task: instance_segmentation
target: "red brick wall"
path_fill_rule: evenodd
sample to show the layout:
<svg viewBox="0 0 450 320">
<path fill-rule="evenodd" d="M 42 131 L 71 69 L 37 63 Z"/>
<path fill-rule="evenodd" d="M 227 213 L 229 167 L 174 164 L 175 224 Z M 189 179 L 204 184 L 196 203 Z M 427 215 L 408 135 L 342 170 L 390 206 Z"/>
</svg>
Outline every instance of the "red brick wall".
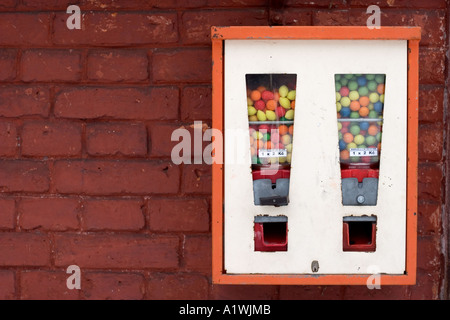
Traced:
<svg viewBox="0 0 450 320">
<path fill-rule="evenodd" d="M 445 0 L 325 1 L 301 1 L 233 0 L 148 1 L 128 0 L 5 0 L 0 5 L 0 299 L 350 299 L 437 299 L 446 297 L 445 268 L 446 247 L 445 158 L 448 70 L 447 58 L 448 10 Z M 370 3 L 381 6 L 381 25 L 417 25 L 423 28 L 420 50 L 419 206 L 418 277 L 416 286 L 382 286 L 382 290 L 369 290 L 365 287 L 337 286 L 220 286 L 211 284 L 211 229 L 210 225 L 211 175 L 209 165 L 175 165 L 170 162 L 171 132 L 182 125 L 189 126 L 197 119 L 211 123 L 211 51 L 209 35 L 211 25 L 365 25 L 367 19 L 366 8 Z M 82 14 L 82 30 L 69 30 L 66 26 L 68 4 L 79 4 Z M 82 269 L 81 290 L 68 290 L 66 268 L 74 263 Z"/>
</svg>

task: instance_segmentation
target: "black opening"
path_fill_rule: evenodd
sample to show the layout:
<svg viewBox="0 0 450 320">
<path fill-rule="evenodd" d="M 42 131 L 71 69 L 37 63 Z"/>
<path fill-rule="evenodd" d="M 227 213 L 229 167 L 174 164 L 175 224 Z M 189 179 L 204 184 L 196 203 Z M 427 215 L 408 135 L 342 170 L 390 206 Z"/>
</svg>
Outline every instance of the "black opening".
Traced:
<svg viewBox="0 0 450 320">
<path fill-rule="evenodd" d="M 349 244 L 351 245 L 372 244 L 372 226 L 373 222 L 369 221 L 350 221 L 348 222 L 349 232 Z"/>
<path fill-rule="evenodd" d="M 267 244 L 282 244 L 286 243 L 286 222 L 268 222 L 263 224 L 264 242 Z"/>
</svg>

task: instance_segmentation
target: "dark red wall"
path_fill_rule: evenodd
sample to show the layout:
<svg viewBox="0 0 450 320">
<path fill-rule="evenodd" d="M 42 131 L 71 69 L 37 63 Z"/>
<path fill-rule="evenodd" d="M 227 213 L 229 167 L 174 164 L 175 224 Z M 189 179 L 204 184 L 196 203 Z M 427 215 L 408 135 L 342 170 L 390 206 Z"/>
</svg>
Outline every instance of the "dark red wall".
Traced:
<svg viewBox="0 0 450 320">
<path fill-rule="evenodd" d="M 445 184 L 445 148 L 447 132 L 448 52 L 448 7 L 445 0 L 330 1 L 200 0 L 139 1 L 135 0 L 3 0 L 0 7 L 0 299 L 362 299 L 441 299 L 446 297 L 445 258 L 447 254 Z M 211 124 L 211 25 L 366 25 L 366 7 L 372 4 L 381 6 L 381 25 L 423 27 L 420 48 L 420 79 L 418 276 L 416 286 L 382 286 L 381 290 L 347 286 L 222 286 L 211 284 L 211 171 L 207 164 L 175 165 L 170 160 L 172 130 L 182 126 L 190 127 L 195 119 Z M 76 3 L 82 11 L 82 30 L 69 30 L 66 26 L 67 6 Z M 68 290 L 66 269 L 71 263 L 81 267 L 81 290 Z"/>
</svg>

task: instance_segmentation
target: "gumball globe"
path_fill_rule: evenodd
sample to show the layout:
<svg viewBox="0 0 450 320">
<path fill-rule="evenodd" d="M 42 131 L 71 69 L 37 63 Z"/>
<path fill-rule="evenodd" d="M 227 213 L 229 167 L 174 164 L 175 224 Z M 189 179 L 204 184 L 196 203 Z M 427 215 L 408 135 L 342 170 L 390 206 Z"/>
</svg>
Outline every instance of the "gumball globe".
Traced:
<svg viewBox="0 0 450 320">
<path fill-rule="evenodd" d="M 284 116 L 286 112 L 286 111 L 283 107 L 279 106 L 276 109 L 276 115 L 280 118 Z"/>
<path fill-rule="evenodd" d="M 341 97 L 340 93 L 338 92 L 336 92 L 336 102 L 340 101 Z"/>
<path fill-rule="evenodd" d="M 255 108 L 252 106 L 248 106 L 248 115 L 251 116 L 256 114 L 257 112 L 256 108 Z"/>
<path fill-rule="evenodd" d="M 372 92 L 369 96 L 369 98 L 370 102 L 374 103 L 378 101 L 379 101 L 379 94 L 375 92 Z"/>
<path fill-rule="evenodd" d="M 284 143 L 282 144 L 286 146 L 290 144 L 291 144 L 292 140 L 291 136 L 288 134 L 283 135 L 281 138 L 281 142 Z"/>
<path fill-rule="evenodd" d="M 275 121 L 277 117 L 275 112 L 271 110 L 267 110 L 266 112 L 266 116 L 267 120 L 271 121 Z"/>
<path fill-rule="evenodd" d="M 261 98 L 266 101 L 271 100 L 275 99 L 274 98 L 274 96 L 273 92 L 266 90 L 261 93 Z"/>
<path fill-rule="evenodd" d="M 265 109 L 265 105 L 266 106 L 264 101 L 262 100 L 257 100 L 256 102 L 255 100 L 254 107 L 258 110 L 264 111 L 263 110 Z"/>
<path fill-rule="evenodd" d="M 375 103 L 374 104 L 374 111 L 379 112 L 377 113 L 381 113 L 383 109 L 383 103 L 379 101 Z"/>
<path fill-rule="evenodd" d="M 288 120 L 293 120 L 294 118 L 294 110 L 291 109 L 287 111 L 285 115 L 285 118 Z"/>
<path fill-rule="evenodd" d="M 351 101 L 349 97 L 345 96 L 343 96 L 340 101 L 340 102 L 342 106 L 342 107 L 346 107 L 350 106 Z"/>
<path fill-rule="evenodd" d="M 361 130 L 365 130 L 364 131 L 368 129 L 370 125 L 369 122 L 367 122 L 363 121 L 365 122 L 360 122 L 360 126 L 359 124 Z"/>
<path fill-rule="evenodd" d="M 337 112 L 341 112 L 340 111 L 342 108 L 342 106 L 340 102 L 336 102 L 336 106 Z"/>
<path fill-rule="evenodd" d="M 367 82 L 367 80 L 365 76 L 360 76 L 357 78 L 357 82 L 359 86 L 365 86 Z"/>
<path fill-rule="evenodd" d="M 376 75 L 374 80 L 379 84 L 381 83 L 385 83 L 385 75 L 381 74 L 378 74 Z"/>
<path fill-rule="evenodd" d="M 292 152 L 292 145 L 293 147 L 292 143 L 288 143 L 290 144 L 285 145 L 285 150 L 286 148 L 287 152 Z"/>
<path fill-rule="evenodd" d="M 339 140 L 339 150 L 345 150 L 347 145 L 347 144 L 344 140 L 340 139 L 342 140 Z"/>
<path fill-rule="evenodd" d="M 377 87 L 377 85 L 378 85 L 376 81 L 368 81 L 367 86 L 368 90 L 371 91 L 376 91 Z"/>
<path fill-rule="evenodd" d="M 354 137 L 351 133 L 347 132 L 348 133 L 344 133 L 343 137 L 343 141 L 348 144 L 349 143 L 351 143 L 353 141 Z"/>
<path fill-rule="evenodd" d="M 361 118 L 360 117 L 359 112 L 357 111 L 352 111 L 350 114 L 350 118 L 355 119 Z"/>
<path fill-rule="evenodd" d="M 367 86 L 363 86 L 359 88 L 358 87 L 358 92 L 360 96 L 367 96 L 369 94 L 369 90 Z"/>
<path fill-rule="evenodd" d="M 352 91 L 350 91 L 349 96 L 350 100 L 357 100 L 359 99 L 359 95 L 358 91 L 354 90 Z"/>
<path fill-rule="evenodd" d="M 265 115 L 264 111 L 258 110 L 256 116 L 257 114 L 257 119 L 260 121 L 265 121 L 267 120 L 266 113 Z"/>
<path fill-rule="evenodd" d="M 352 142 L 350 142 L 349 144 L 348 142 L 346 149 L 347 147 L 347 150 L 353 149 L 357 147 L 356 143 Z"/>
<path fill-rule="evenodd" d="M 296 94 L 296 90 L 292 90 L 288 92 L 287 97 L 288 99 L 292 101 L 293 100 L 295 100 Z"/>
<path fill-rule="evenodd" d="M 348 86 L 348 87 L 350 91 L 357 90 L 358 86 L 358 83 L 357 82 L 352 80 L 353 81 L 349 81 Z"/>
<path fill-rule="evenodd" d="M 290 109 L 290 100 L 288 98 L 284 97 L 280 97 L 279 102 L 279 103 L 282 107 L 286 109 Z"/>
<path fill-rule="evenodd" d="M 354 143 L 358 144 L 356 145 L 362 145 L 360 144 L 364 143 L 365 139 L 364 136 L 363 136 L 359 134 L 355 136 L 354 137 Z"/>
<path fill-rule="evenodd" d="M 351 112 L 350 108 L 348 107 L 342 107 L 342 110 L 341 108 L 340 113 L 341 117 L 346 118 L 350 116 Z"/>
<path fill-rule="evenodd" d="M 366 144 L 370 146 L 376 144 L 377 142 L 376 138 L 374 136 L 368 135 L 365 139 Z"/>
<path fill-rule="evenodd" d="M 359 125 L 355 124 L 356 125 L 352 125 L 350 128 L 350 133 L 355 136 L 359 134 L 360 133 L 360 129 Z"/>
<path fill-rule="evenodd" d="M 286 85 L 282 85 L 279 89 L 278 91 L 281 98 L 282 97 L 286 97 L 289 91 L 288 87 Z"/>
<path fill-rule="evenodd" d="M 348 95 L 350 91 L 348 87 L 344 86 L 342 86 L 339 91 L 339 95 L 340 93 L 341 97 L 345 97 L 348 96 Z"/>
</svg>

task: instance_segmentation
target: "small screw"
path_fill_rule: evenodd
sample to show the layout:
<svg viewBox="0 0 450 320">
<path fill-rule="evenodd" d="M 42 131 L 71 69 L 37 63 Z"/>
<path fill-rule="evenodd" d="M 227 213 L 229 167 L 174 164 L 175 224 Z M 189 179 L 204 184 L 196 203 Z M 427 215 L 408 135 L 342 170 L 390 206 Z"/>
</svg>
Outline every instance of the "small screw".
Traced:
<svg viewBox="0 0 450 320">
<path fill-rule="evenodd" d="M 365 197 L 363 195 L 359 195 L 356 200 L 357 200 L 357 203 L 362 204 L 365 202 Z"/>
</svg>

